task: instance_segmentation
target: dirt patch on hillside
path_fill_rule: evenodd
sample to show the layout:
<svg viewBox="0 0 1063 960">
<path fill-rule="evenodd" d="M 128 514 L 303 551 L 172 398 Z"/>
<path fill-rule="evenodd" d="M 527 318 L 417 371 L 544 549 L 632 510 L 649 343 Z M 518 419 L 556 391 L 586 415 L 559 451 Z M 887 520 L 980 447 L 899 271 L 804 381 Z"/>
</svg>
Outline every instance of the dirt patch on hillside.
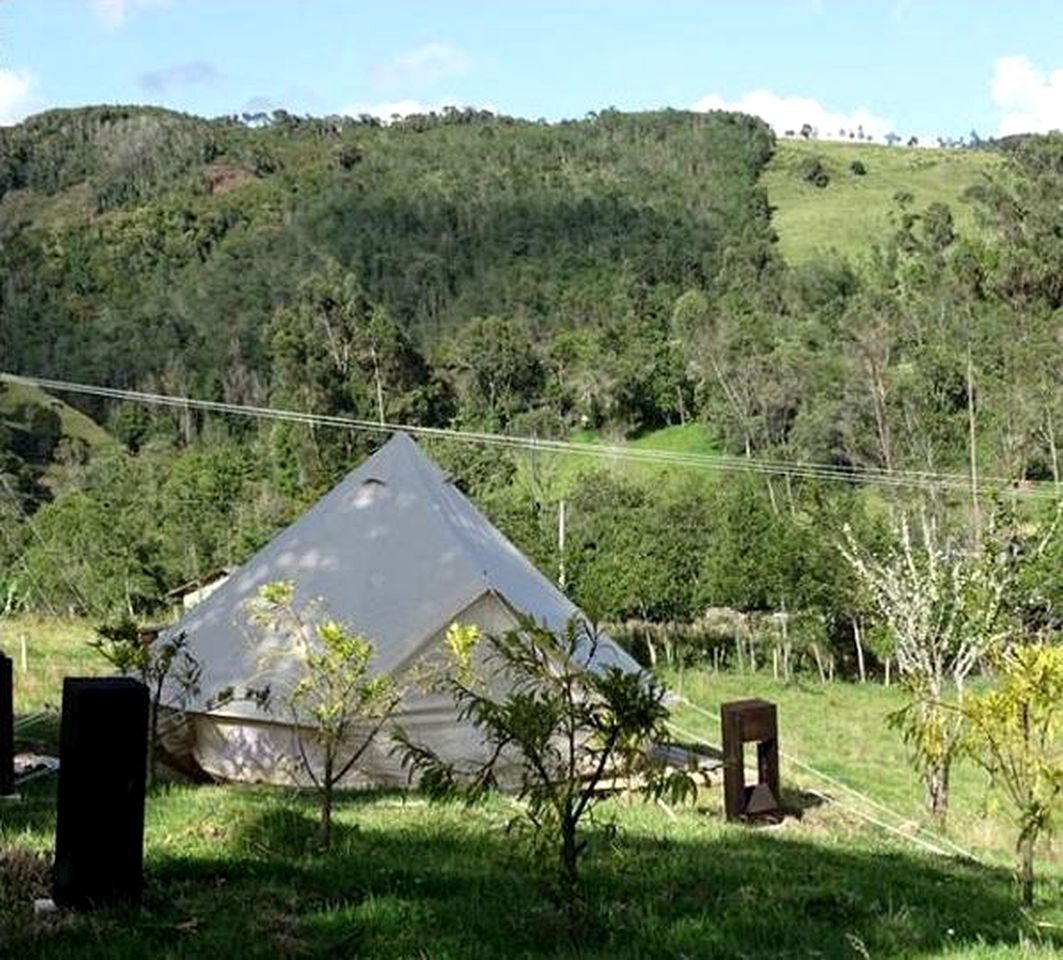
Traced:
<svg viewBox="0 0 1063 960">
<path fill-rule="evenodd" d="M 205 168 L 206 185 L 209 194 L 222 194 L 232 190 L 255 178 L 254 174 L 243 168 L 229 164 L 211 164 Z"/>
</svg>

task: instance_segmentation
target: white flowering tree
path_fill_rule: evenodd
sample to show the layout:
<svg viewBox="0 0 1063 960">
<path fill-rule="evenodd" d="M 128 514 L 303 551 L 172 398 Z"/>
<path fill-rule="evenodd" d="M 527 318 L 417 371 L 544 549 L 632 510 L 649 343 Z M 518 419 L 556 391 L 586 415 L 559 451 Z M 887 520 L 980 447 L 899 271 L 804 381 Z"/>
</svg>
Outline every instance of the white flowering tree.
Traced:
<svg viewBox="0 0 1063 960">
<path fill-rule="evenodd" d="M 912 517 L 905 515 L 900 519 L 894 545 L 882 556 L 875 556 L 861 546 L 847 527 L 842 549 L 887 632 L 901 681 L 909 692 L 909 703 L 889 719 L 901 730 L 912 752 L 913 762 L 925 786 L 930 814 L 942 824 L 947 816 L 951 765 L 963 741 L 964 713 L 961 709 L 968 677 L 995 642 L 1003 636 L 1002 609 L 1007 580 L 1004 560 L 997 550 L 948 538 L 925 510 Z"/>
</svg>

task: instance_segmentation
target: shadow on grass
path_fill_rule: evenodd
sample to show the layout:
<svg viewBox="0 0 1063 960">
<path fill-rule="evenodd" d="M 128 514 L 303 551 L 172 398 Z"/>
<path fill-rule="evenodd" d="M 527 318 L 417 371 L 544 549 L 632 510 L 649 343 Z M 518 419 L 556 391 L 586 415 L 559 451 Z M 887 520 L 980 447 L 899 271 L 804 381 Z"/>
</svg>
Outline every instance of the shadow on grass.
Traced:
<svg viewBox="0 0 1063 960">
<path fill-rule="evenodd" d="M 781 790 L 781 805 L 785 816 L 802 819 L 806 810 L 812 809 L 822 806 L 826 801 L 825 797 L 821 794 L 787 786 L 783 786 Z"/>
<path fill-rule="evenodd" d="M 140 913 L 105 911 L 75 923 L 26 932 L 18 957 L 226 956 L 492 957 L 579 957 L 927 956 L 980 943 L 1019 946 L 1020 923 L 1007 873 L 914 855 L 811 843 L 782 834 L 682 824 L 656 838 L 629 830 L 616 841 L 597 835 L 583 873 L 584 917 L 574 929 L 554 904 L 549 889 L 504 828 L 488 828 L 483 818 L 424 806 L 405 808 L 398 794 L 345 797 L 332 854 L 319 853 L 319 831 L 313 797 L 285 795 L 250 810 L 212 854 L 149 854 L 145 909 Z M 36 813 L 25 809 L 28 828 Z"/>
<path fill-rule="evenodd" d="M 58 753 L 60 717 L 57 710 L 27 715 L 16 715 L 14 719 L 15 725 L 14 744 L 16 752 L 27 752 L 46 753 L 54 755 Z"/>
</svg>

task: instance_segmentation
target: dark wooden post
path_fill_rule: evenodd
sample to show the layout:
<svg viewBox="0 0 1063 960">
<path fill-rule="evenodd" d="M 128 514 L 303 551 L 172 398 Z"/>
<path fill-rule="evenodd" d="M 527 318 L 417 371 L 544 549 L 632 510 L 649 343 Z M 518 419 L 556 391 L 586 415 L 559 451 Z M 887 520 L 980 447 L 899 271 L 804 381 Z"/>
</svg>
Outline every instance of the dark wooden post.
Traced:
<svg viewBox="0 0 1063 960">
<path fill-rule="evenodd" d="M 14 726 L 13 703 L 13 661 L 0 652 L 0 796 L 7 796 L 14 793 Z"/>
<path fill-rule="evenodd" d="M 128 678 L 68 678 L 64 681 L 60 737 L 60 761 L 53 898 L 57 905 L 83 908 L 118 902 L 139 903 L 143 880 L 143 840 L 149 693 L 146 685 Z"/>
<path fill-rule="evenodd" d="M 726 819 L 730 821 L 740 819 L 745 809 L 745 787 L 743 747 L 740 712 L 737 708 L 741 703 L 726 703 L 721 706 L 721 711 L 724 763 L 724 801 Z"/>
<path fill-rule="evenodd" d="M 729 821 L 762 817 L 778 817 L 781 813 L 779 771 L 777 712 L 775 705 L 759 698 L 726 703 L 721 706 L 721 715 L 723 735 L 725 816 Z M 744 746 L 745 742 L 757 742 L 758 782 L 750 787 L 745 785 Z"/>
</svg>

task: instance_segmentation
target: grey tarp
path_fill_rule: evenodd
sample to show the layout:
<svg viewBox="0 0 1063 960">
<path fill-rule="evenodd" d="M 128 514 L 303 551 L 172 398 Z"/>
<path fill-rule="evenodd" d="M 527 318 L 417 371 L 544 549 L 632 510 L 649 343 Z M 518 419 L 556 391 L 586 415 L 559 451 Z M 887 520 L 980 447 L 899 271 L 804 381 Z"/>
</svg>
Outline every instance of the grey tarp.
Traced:
<svg viewBox="0 0 1063 960">
<path fill-rule="evenodd" d="M 248 628 L 246 604 L 263 584 L 280 579 L 296 582 L 298 606 L 320 597 L 322 610 L 375 642 L 374 669 L 402 674 L 438 651 L 447 627 L 457 620 L 497 632 L 514 626 L 519 611 L 556 630 L 581 612 L 502 535 L 408 436 L 399 432 L 294 523 L 285 529 L 172 629 L 186 632 L 190 651 L 203 666 L 199 697 L 187 706 L 191 720 L 170 744 L 171 751 L 190 754 L 205 771 L 222 778 L 289 781 L 296 772 L 284 758 L 294 753 L 290 728 L 284 717 L 241 699 L 211 710 L 208 701 L 224 689 L 269 686 L 275 696 L 295 682 L 297 666 L 276 639 Z M 459 724 L 451 702 L 411 686 L 395 718 L 410 734 L 452 760 L 472 762 L 482 755 L 482 743 L 473 727 Z M 388 785 L 405 780 L 386 737 L 380 737 L 350 782 Z M 607 637 L 597 647 L 589 667 L 598 670 L 609 664 L 636 671 L 639 665 Z"/>
</svg>

